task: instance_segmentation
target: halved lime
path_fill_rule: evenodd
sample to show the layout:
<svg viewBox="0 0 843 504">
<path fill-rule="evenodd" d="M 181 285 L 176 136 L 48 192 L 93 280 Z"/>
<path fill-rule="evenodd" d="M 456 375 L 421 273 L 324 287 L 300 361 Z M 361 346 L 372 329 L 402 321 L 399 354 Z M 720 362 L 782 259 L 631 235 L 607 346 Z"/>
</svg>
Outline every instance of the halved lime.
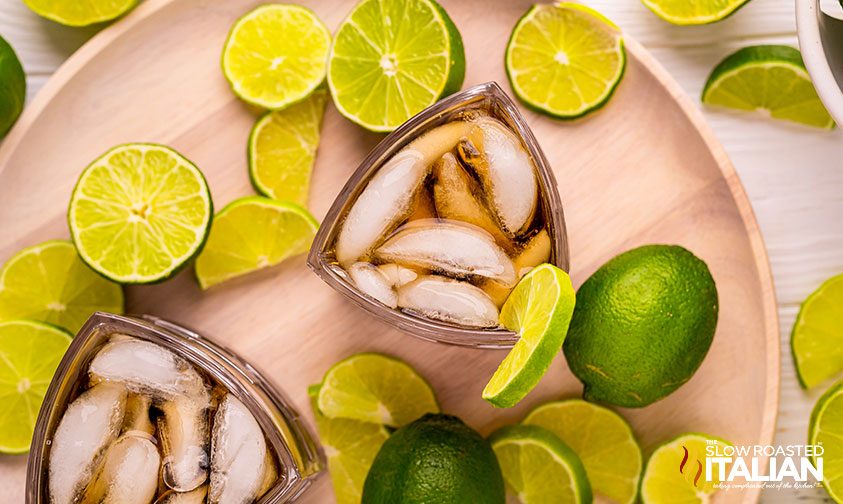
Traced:
<svg viewBox="0 0 843 504">
<path fill-rule="evenodd" d="M 514 425 L 504 427 L 493 433 L 489 439 L 500 464 L 507 490 L 523 504 L 566 503 L 592 503 L 592 491 L 584 466 L 575 452 L 551 432 L 541 427 L 530 425 Z"/>
<path fill-rule="evenodd" d="M 5 39 L 0 36 L 0 139 L 4 136 L 14 124 L 22 111 L 24 106 L 26 91 L 26 77 L 22 66 L 15 52 Z"/>
<path fill-rule="evenodd" d="M 0 322 L 0 453 L 14 454 L 28 452 L 37 417 L 47 389 L 58 365 L 71 341 L 71 335 L 62 329 L 40 322 L 25 320 Z"/>
<path fill-rule="evenodd" d="M 335 105 L 345 117 L 369 130 L 381 132 L 391 131 L 411 117 L 443 97 L 456 91 L 461 87 L 465 72 L 465 55 L 461 37 L 456 27 L 442 7 L 432 0 L 362 0 L 338 28 L 331 50 L 328 71 L 328 82 Z"/>
<path fill-rule="evenodd" d="M 679 436 L 659 446 L 653 453 L 647 463 L 641 483 L 641 499 L 644 504 L 662 504 L 666 502 L 687 503 L 706 503 L 710 501 L 710 497 L 716 490 L 715 486 L 719 481 L 717 471 L 713 471 L 712 480 L 706 480 L 706 460 L 709 449 L 714 456 L 725 457 L 723 449 L 731 444 L 708 434 L 688 433 Z"/>
<path fill-rule="evenodd" d="M 87 167 L 78 180 L 70 201 L 68 219 L 72 238 L 83 261 L 100 274 L 118 283 L 137 284 L 163 281 L 176 273 L 201 250 L 207 236 L 213 211 L 210 193 L 203 175 L 195 165 L 169 147 L 152 144 L 124 144 L 111 149 Z"/>
<path fill-rule="evenodd" d="M 75 334 L 95 310 L 123 314 L 124 300 L 122 288 L 100 276 L 85 265 L 80 259 L 73 244 L 67 241 L 49 241 L 39 245 L 23 249 L 10 259 L 0 271 L 0 320 L 27 319 L 42 321 L 59 326 Z"/>
<path fill-rule="evenodd" d="M 799 381 L 804 388 L 810 388 L 840 373 L 843 369 L 843 273 L 827 280 L 802 303 L 791 334 L 791 348 Z"/>
<path fill-rule="evenodd" d="M 695 25 L 712 23 L 724 19 L 732 14 L 750 0 L 641 0 L 647 7 L 662 19 L 677 25 Z"/>
<path fill-rule="evenodd" d="M 239 198 L 231 202 L 216 215 L 207 244 L 197 259 L 195 266 L 196 277 L 202 289 L 206 289 L 223 281 L 278 264 L 288 258 L 308 251 L 319 224 L 308 211 L 295 204 L 277 201 L 261 196 Z"/>
<path fill-rule="evenodd" d="M 25 4 L 38 15 L 56 22 L 69 26 L 83 26 L 113 20 L 128 12 L 137 4 L 137 0 L 77 0 L 73 1 L 63 0 L 24 0 Z"/>
<path fill-rule="evenodd" d="M 320 441 L 325 453 L 337 504 L 360 504 L 364 482 L 374 459 L 383 444 L 389 437 L 389 432 L 383 425 L 341 418 L 329 418 L 322 414 L 318 407 L 318 396 L 321 386 L 317 385 L 308 390 L 319 436 Z"/>
<path fill-rule="evenodd" d="M 721 61 L 710 74 L 702 93 L 702 103 L 746 111 L 757 111 L 774 118 L 830 130 L 836 125 L 819 98 L 798 50 L 788 46 L 776 45 L 759 45 L 742 48 Z"/>
<path fill-rule="evenodd" d="M 557 118 L 572 119 L 601 108 L 613 94 L 623 75 L 626 63 L 626 56 L 620 29 L 597 11 L 582 5 L 568 2 L 552 4 L 538 4 L 531 7 L 520 19 L 513 30 L 506 49 L 505 62 L 507 74 L 514 93 L 529 107 Z"/>
<path fill-rule="evenodd" d="M 488 383 L 482 393 L 483 398 L 494 406 L 503 408 L 514 406 L 536 386 L 560 350 L 565 339 L 575 304 L 575 293 L 568 274 L 553 265 L 543 264 L 532 270 L 520 280 L 502 307 L 500 321 L 504 327 L 519 334 L 520 338 Z"/>
<path fill-rule="evenodd" d="M 436 413 L 440 410 L 433 391 L 428 383 L 410 366 L 401 360 L 383 355 L 371 353 L 362 353 L 350 357 L 336 364 L 328 370 L 323 380 L 318 399 L 319 409 L 329 418 L 344 418 L 397 427 L 410 423 L 426 413 Z"/>
<path fill-rule="evenodd" d="M 522 424 L 542 427 L 553 433 L 575 452 L 583 463 L 594 493 L 608 498 L 617 503 L 633 503 L 637 497 L 639 481 L 643 465 L 641 451 L 629 425 L 620 415 L 606 408 L 578 399 L 573 399 L 547 403 L 535 409 L 523 420 Z"/>
<path fill-rule="evenodd" d="M 327 99 L 327 91 L 320 89 L 313 92 L 308 98 L 283 110 L 270 112 L 258 119 L 251 132 L 248 149 L 250 178 L 256 190 L 262 194 L 274 199 L 291 201 L 303 206 L 307 204 L 312 170 L 320 137 L 320 129 Z"/>
<path fill-rule="evenodd" d="M 812 412 L 809 429 L 809 445 L 822 445 L 823 451 L 823 479 L 822 483 L 831 498 L 838 503 L 843 503 L 843 381 L 839 381 L 820 397 Z M 817 467 L 816 457 L 812 457 L 812 463 Z"/>
<path fill-rule="evenodd" d="M 242 17 L 232 26 L 222 53 L 223 73 L 237 96 L 250 104 L 269 109 L 281 109 L 308 96 L 325 78 L 328 52 L 331 42 L 330 32 L 312 11 L 302 6 L 289 4 L 267 4 L 259 6 Z"/>
</svg>

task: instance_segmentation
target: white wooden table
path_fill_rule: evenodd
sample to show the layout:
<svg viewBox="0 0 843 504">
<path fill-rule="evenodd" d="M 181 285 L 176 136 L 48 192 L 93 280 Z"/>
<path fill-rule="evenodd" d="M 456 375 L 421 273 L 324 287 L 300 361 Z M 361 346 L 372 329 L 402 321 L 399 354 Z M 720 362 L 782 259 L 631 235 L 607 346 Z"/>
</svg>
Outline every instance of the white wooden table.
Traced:
<svg viewBox="0 0 843 504">
<path fill-rule="evenodd" d="M 782 334 L 782 366 L 780 404 L 776 443 L 804 443 L 811 409 L 821 390 L 806 393 L 798 387 L 790 355 L 789 333 L 801 301 L 825 279 L 843 271 L 843 131 L 824 132 L 720 111 L 705 111 L 706 116 L 731 157 L 748 192 L 764 235 L 776 283 Z M 691 96 L 698 96 L 708 74 L 715 64 L 728 54 L 745 45 L 768 43 L 796 45 L 794 0 L 755 0 L 729 19 L 713 25 L 698 27 L 676 27 L 663 22 L 652 14 L 637 0 L 584 0 L 607 15 L 650 50 Z M 29 11 L 20 0 L 0 0 L 0 32 L 15 48 L 27 72 L 28 98 L 32 98 L 63 61 L 96 32 L 96 28 L 70 29 L 42 19 Z M 823 490 L 799 491 L 768 491 L 762 498 L 762 502 L 827 501 Z M 748 354 L 745 359 L 761 358 Z"/>
</svg>

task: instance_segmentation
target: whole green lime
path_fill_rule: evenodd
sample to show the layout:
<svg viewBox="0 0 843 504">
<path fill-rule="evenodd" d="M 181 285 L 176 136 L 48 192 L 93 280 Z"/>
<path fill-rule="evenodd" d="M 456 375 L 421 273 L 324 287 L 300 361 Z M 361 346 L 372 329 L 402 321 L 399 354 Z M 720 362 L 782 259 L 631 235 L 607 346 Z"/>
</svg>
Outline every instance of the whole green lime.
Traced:
<svg viewBox="0 0 843 504">
<path fill-rule="evenodd" d="M 707 353 L 714 335 L 718 313 L 718 298 L 715 284 L 706 264 L 681 246 L 648 245 L 620 254 L 599 268 L 578 290 L 576 307 L 563 349 L 570 368 L 584 385 L 584 399 L 628 407 L 643 407 L 667 396 L 689 380 L 699 367 Z"/>
<path fill-rule="evenodd" d="M 26 89 L 26 83 L 24 71 L 20 62 L 11 45 L 0 36 L 0 137 L 4 136 L 15 122 L 22 111 L 24 105 Z"/>
<path fill-rule="evenodd" d="M 455 503 L 488 504 L 505 504 L 505 487 L 500 467 L 489 442 L 456 417 L 442 414 L 428 414 L 399 429 L 384 443 L 374 461 L 365 481 L 361 504 L 450 504 Z"/>
</svg>

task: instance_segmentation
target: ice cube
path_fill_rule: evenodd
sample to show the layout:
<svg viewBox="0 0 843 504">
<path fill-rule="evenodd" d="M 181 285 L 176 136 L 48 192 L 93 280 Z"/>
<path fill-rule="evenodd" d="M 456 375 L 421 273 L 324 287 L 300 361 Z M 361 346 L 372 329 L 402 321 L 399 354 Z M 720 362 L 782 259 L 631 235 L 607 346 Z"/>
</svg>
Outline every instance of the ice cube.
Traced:
<svg viewBox="0 0 843 504">
<path fill-rule="evenodd" d="M 177 492 L 173 490 L 170 490 L 161 495 L 155 502 L 155 504 L 205 504 L 208 488 L 207 484 L 189 492 Z"/>
<path fill-rule="evenodd" d="M 202 396 L 179 396 L 160 405 L 162 416 L 157 418 L 158 432 L 164 456 L 163 465 L 163 479 L 168 487 L 180 492 L 191 491 L 206 482 L 208 475 L 209 458 L 208 454 L 209 432 L 209 410 L 210 404 L 209 393 Z"/>
<path fill-rule="evenodd" d="M 533 268 L 543 263 L 549 262 L 551 255 L 551 241 L 548 232 L 543 229 L 530 239 L 513 261 L 519 278 L 526 274 Z"/>
<path fill-rule="evenodd" d="M 126 404 L 126 410 L 121 431 L 121 435 L 138 435 L 150 437 L 154 434 L 155 429 L 150 419 L 150 409 L 152 401 L 152 397 L 141 394 L 129 393 Z"/>
<path fill-rule="evenodd" d="M 533 162 L 517 136 L 502 123 L 489 117 L 481 117 L 476 120 L 477 128 L 465 140 L 461 141 L 458 151 L 464 163 L 476 172 L 487 195 L 491 207 L 503 229 L 512 236 L 520 236 L 528 230 L 537 209 L 538 197 L 538 184 Z"/>
<path fill-rule="evenodd" d="M 353 264 L 348 268 L 348 272 L 354 283 L 361 292 L 391 308 L 397 307 L 397 296 L 394 289 L 387 276 L 382 273 L 378 268 L 370 263 L 364 262 L 358 262 Z"/>
<path fill-rule="evenodd" d="M 414 280 L 418 277 L 418 273 L 412 269 L 404 267 L 394 263 L 386 263 L 378 266 L 378 268 L 388 279 L 391 285 L 396 288 L 406 284 Z"/>
<path fill-rule="evenodd" d="M 403 309 L 434 319 L 474 327 L 493 327 L 498 325 L 498 311 L 494 303 L 484 291 L 468 283 L 436 275 L 421 276 L 416 280 L 398 289 L 398 303 Z"/>
<path fill-rule="evenodd" d="M 431 219 L 410 222 L 401 228 L 375 251 L 375 256 L 381 260 L 398 263 L 406 266 L 426 268 L 442 272 L 453 277 L 477 276 L 492 279 L 506 286 L 513 286 L 517 279 L 512 261 L 489 233 L 476 226 L 462 222 Z"/>
<path fill-rule="evenodd" d="M 76 502 L 91 478 L 107 447 L 118 436 L 125 412 L 127 392 L 122 386 L 114 384 L 100 384 L 84 392 L 68 406 L 53 437 L 49 457 L 49 491 L 52 504 L 70 504 Z"/>
<path fill-rule="evenodd" d="M 123 435 L 108 448 L 96 475 L 85 491 L 81 504 L 149 504 L 155 496 L 157 490 L 158 476 L 161 460 L 156 446 L 150 439 L 133 435 Z"/>
<path fill-rule="evenodd" d="M 263 483 L 266 460 L 267 447 L 261 428 L 249 410 L 233 395 L 227 394 L 221 402 L 215 416 L 211 444 L 211 473 L 209 499 L 210 504 L 233 504 L 250 503 L 255 499 Z"/>
</svg>

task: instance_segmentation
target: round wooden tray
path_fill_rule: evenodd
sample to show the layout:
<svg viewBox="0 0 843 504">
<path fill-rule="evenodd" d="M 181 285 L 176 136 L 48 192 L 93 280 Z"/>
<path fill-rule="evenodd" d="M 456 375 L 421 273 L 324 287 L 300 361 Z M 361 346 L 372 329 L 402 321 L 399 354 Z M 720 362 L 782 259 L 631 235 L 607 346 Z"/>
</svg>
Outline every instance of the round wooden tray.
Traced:
<svg viewBox="0 0 843 504">
<path fill-rule="evenodd" d="M 637 42 L 627 39 L 628 69 L 616 94 L 603 111 L 576 122 L 558 122 L 525 110 L 526 117 L 554 169 L 568 224 L 573 278 L 576 286 L 614 254 L 645 243 L 678 243 L 707 261 L 718 285 L 721 309 L 717 333 L 708 357 L 692 380 L 668 398 L 644 409 L 621 411 L 630 421 L 645 450 L 683 431 L 704 431 L 743 444 L 772 442 L 777 407 L 779 374 L 779 332 L 771 273 L 758 226 L 736 173 L 693 102 Z M 83 167 L 111 146 L 130 141 L 159 142 L 173 146 L 195 162 L 207 175 L 217 209 L 236 197 L 252 194 L 246 167 L 246 139 L 258 113 L 234 98 L 220 70 L 220 52 L 231 23 L 261 0 L 148 0 L 125 18 L 97 35 L 61 68 L 30 105 L 0 150 L 0 262 L 25 246 L 68 235 L 65 213 L 72 188 Z M 505 352 L 451 347 L 424 342 L 382 324 L 329 288 L 305 267 L 303 256 L 271 269 L 201 293 L 189 270 L 162 285 L 127 288 L 130 313 L 150 313 L 190 326 L 239 352 L 283 388 L 306 417 L 311 419 L 306 390 L 331 364 L 357 351 L 379 351 L 405 358 L 431 381 L 446 412 L 454 413 L 485 434 L 502 425 L 519 421 L 528 410 L 545 400 L 577 396 L 582 389 L 560 356 L 538 388 L 515 409 L 495 410 L 481 399 L 481 391 Z M 468 62 L 466 86 L 496 79 L 509 92 L 503 66 L 503 51 L 511 29 L 533 0 L 497 2 L 442 0 L 464 37 Z M 320 219 L 350 174 L 380 138 L 346 121 L 328 105 L 313 183 L 309 209 Z M 25 456 L 0 457 L 0 484 L 10 502 L 23 502 Z M 301 0 L 334 29 L 354 4 L 351 0 Z M 303 502 L 332 502 L 329 478 L 321 478 Z M 755 501 L 758 490 L 734 491 L 717 497 L 724 502 Z"/>
</svg>

